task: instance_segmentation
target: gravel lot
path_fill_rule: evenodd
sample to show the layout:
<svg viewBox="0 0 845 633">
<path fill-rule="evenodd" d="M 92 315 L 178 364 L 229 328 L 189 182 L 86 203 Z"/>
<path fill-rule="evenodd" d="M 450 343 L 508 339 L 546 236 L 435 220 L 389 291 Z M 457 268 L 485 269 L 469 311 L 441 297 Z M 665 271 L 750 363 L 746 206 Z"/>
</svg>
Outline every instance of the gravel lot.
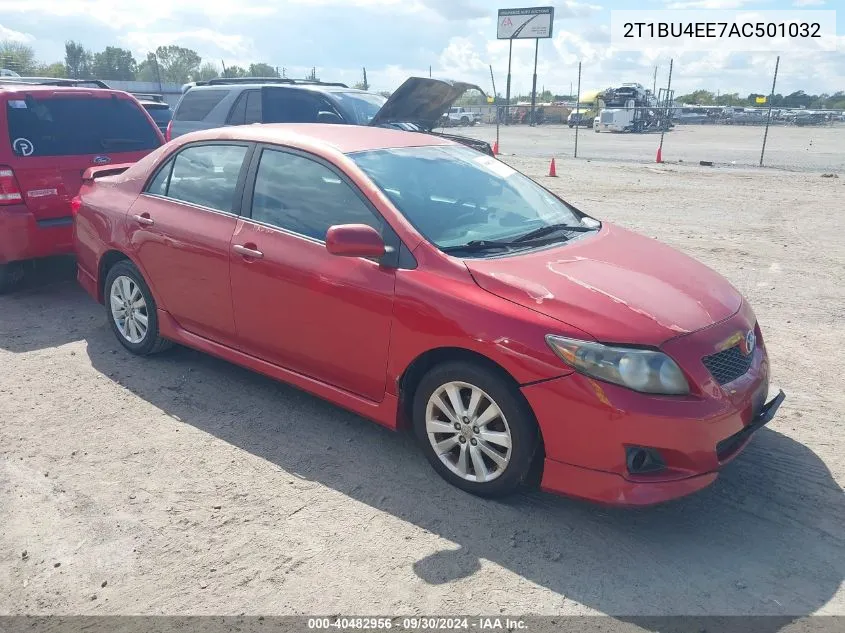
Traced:
<svg viewBox="0 0 845 633">
<path fill-rule="evenodd" d="M 507 159 L 593 214 L 659 238 L 704 261 L 731 279 L 755 306 L 771 355 L 775 382 L 789 394 L 776 419 L 710 489 L 679 502 L 639 511 L 612 510 L 529 491 L 501 503 L 476 499 L 448 486 L 429 468 L 409 437 L 396 435 L 301 392 L 204 355 L 182 348 L 152 359 L 132 358 L 113 338 L 103 311 L 76 286 L 68 263 L 54 264 L 26 290 L 0 299 L 0 614 L 591 614 L 845 614 L 845 428 L 842 371 L 845 366 L 845 178 L 823 178 L 817 173 L 575 161 L 558 157 L 558 179 L 546 179 L 547 158 Z M 601 142 L 641 142 L 640 138 L 597 135 Z M 668 138 L 672 148 L 686 131 Z"/>
<path fill-rule="evenodd" d="M 667 162 L 698 163 L 703 160 L 723 165 L 755 166 L 759 164 L 764 128 L 759 126 L 679 125 L 664 136 L 663 159 Z M 845 168 L 845 124 L 838 123 L 827 126 L 770 126 L 764 165 L 797 171 L 838 171 L 841 175 Z M 578 136 L 578 158 L 619 161 L 654 162 L 661 134 L 640 134 L 596 133 L 591 129 L 580 128 Z M 520 125 L 500 128 L 500 150 L 506 154 L 542 157 L 573 157 L 575 130 L 559 125 L 531 127 Z M 482 125 L 474 128 L 454 128 L 447 131 L 478 137 L 492 143 L 496 137 L 496 125 Z"/>
</svg>

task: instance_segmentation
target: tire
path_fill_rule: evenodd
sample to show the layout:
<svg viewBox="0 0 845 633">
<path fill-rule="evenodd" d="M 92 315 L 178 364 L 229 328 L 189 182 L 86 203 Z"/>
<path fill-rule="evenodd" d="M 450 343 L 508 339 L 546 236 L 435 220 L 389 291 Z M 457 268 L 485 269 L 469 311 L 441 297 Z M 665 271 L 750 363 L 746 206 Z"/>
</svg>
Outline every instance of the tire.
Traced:
<svg viewBox="0 0 845 633">
<path fill-rule="evenodd" d="M 466 117 L 462 117 L 460 120 L 460 124 L 464 127 L 469 126 L 469 119 Z"/>
<path fill-rule="evenodd" d="M 416 390 L 412 407 L 413 426 L 423 452 L 435 471 L 451 484 L 469 493 L 484 497 L 500 497 L 511 493 L 524 482 L 529 475 L 539 442 L 539 431 L 532 412 L 515 388 L 497 373 L 477 364 L 455 361 L 434 367 L 421 380 Z M 455 408 L 450 406 L 451 400 L 450 391 L 458 395 L 465 414 L 476 396 L 475 415 L 455 416 Z M 448 412 L 434 402 L 441 399 Z M 490 451 L 498 455 L 498 459 L 492 459 Z M 455 430 L 455 424 L 460 424 L 461 431 Z M 434 443 L 441 445 L 439 450 L 435 450 Z M 483 481 L 478 481 L 480 470 L 483 477 Z M 475 465 L 481 460 L 480 468 Z"/>
<path fill-rule="evenodd" d="M 109 323 L 118 341 L 131 353 L 143 356 L 157 353 L 165 350 L 172 346 L 171 342 L 159 336 L 159 332 L 155 300 L 143 277 L 134 264 L 127 260 L 121 260 L 114 264 L 108 272 L 104 288 L 105 305 Z M 132 319 L 120 318 L 121 312 L 117 312 L 117 306 L 130 304 L 130 300 L 134 304 L 130 312 Z M 146 328 L 142 327 L 146 319 Z M 142 305 L 138 304 L 143 299 Z"/>
<path fill-rule="evenodd" d="M 13 291 L 20 285 L 24 278 L 24 267 L 22 262 L 12 262 L 4 264 L 0 264 L 0 295 Z"/>
</svg>

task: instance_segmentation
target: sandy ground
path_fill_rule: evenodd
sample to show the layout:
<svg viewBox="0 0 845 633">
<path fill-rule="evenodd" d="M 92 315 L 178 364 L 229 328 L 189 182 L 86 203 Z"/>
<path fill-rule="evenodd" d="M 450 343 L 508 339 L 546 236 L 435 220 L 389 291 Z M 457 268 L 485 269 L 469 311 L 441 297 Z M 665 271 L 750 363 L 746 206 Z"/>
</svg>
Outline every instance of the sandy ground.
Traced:
<svg viewBox="0 0 845 633">
<path fill-rule="evenodd" d="M 409 437 L 396 435 L 301 392 L 185 348 L 148 360 L 132 357 L 115 342 L 102 309 L 77 288 L 67 268 L 51 271 L 29 288 L 0 301 L 0 613 L 59 614 L 525 614 L 845 614 L 845 466 L 842 371 L 845 366 L 845 178 L 827 179 L 816 174 L 558 160 L 559 179 L 544 178 L 545 159 L 510 159 L 584 209 L 670 243 L 727 275 L 755 306 L 770 352 L 775 380 L 789 395 L 779 414 L 709 490 L 672 504 L 638 511 L 611 510 L 529 491 L 499 503 L 473 498 L 447 485 L 429 468 Z"/>
<path fill-rule="evenodd" d="M 694 125 L 679 125 L 664 135 L 663 159 L 668 162 L 698 163 L 703 160 L 722 165 L 759 166 L 764 128 L 757 126 Z M 845 171 L 845 122 L 825 126 L 771 126 L 767 140 L 764 165 L 796 171 Z M 660 133 L 637 134 L 600 133 L 581 128 L 578 135 L 578 158 L 654 163 L 660 140 Z M 520 125 L 500 128 L 500 150 L 505 154 L 542 157 L 574 157 L 575 130 L 561 125 L 531 127 Z M 473 136 L 492 143 L 496 137 L 496 126 L 486 124 L 471 128 L 449 128 L 448 132 Z"/>
</svg>

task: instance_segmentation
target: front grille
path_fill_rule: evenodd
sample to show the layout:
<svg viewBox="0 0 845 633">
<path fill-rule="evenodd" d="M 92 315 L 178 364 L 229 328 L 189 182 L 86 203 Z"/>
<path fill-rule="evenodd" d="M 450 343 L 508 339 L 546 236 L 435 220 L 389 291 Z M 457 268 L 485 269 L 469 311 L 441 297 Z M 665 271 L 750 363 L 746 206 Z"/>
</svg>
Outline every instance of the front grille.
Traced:
<svg viewBox="0 0 845 633">
<path fill-rule="evenodd" d="M 738 345 L 717 353 L 704 357 L 702 361 L 715 380 L 721 385 L 725 385 L 742 376 L 750 369 L 754 354 L 744 355 Z"/>
</svg>

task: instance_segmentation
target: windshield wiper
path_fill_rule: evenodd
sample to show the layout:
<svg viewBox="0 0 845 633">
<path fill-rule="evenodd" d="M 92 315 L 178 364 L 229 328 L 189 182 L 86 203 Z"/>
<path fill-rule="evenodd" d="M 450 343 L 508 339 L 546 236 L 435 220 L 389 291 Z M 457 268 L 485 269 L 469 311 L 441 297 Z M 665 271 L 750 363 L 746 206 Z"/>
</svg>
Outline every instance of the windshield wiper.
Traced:
<svg viewBox="0 0 845 633">
<path fill-rule="evenodd" d="M 512 246 L 512 242 L 508 241 L 486 240 L 472 240 L 464 244 L 445 247 L 441 249 L 444 253 L 463 252 L 477 252 L 498 249 L 507 249 Z"/>
<path fill-rule="evenodd" d="M 565 231 L 576 232 L 587 232 L 596 230 L 600 227 L 591 227 L 580 225 L 571 225 L 560 223 L 540 227 L 512 240 L 513 243 L 520 243 L 548 236 L 552 234 Z"/>
<path fill-rule="evenodd" d="M 561 241 L 561 237 L 544 237 L 534 238 L 527 240 L 522 237 L 512 240 L 472 240 L 464 244 L 445 247 L 440 250 L 447 253 L 462 252 L 480 252 L 499 249 L 508 250 L 518 249 L 522 250 L 539 246 L 550 244 Z"/>
</svg>

